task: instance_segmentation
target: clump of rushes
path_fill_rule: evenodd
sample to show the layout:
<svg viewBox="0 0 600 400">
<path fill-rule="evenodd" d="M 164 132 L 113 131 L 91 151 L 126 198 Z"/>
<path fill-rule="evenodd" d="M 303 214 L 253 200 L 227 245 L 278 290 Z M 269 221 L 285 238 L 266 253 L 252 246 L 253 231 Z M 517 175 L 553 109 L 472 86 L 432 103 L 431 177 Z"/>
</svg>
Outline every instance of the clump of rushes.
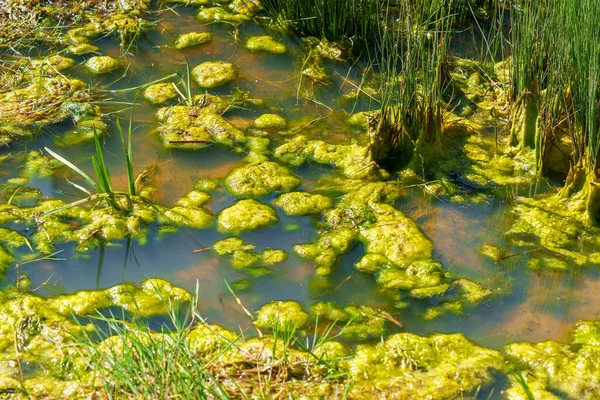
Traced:
<svg viewBox="0 0 600 400">
<path fill-rule="evenodd" d="M 386 23 L 378 28 L 378 40 L 379 46 L 371 56 L 371 61 L 379 69 L 381 76 L 381 113 L 370 122 L 371 138 L 371 148 L 374 158 L 380 161 L 391 155 L 401 158 L 403 164 L 410 163 L 410 167 L 419 172 L 425 172 L 428 163 L 441 149 L 441 139 L 443 112 L 441 99 L 443 91 L 448 82 L 446 67 L 447 63 L 447 52 L 454 15 L 451 13 L 453 1 L 441 2 L 434 0 L 422 0 L 417 2 L 402 2 L 385 16 Z"/>
<path fill-rule="evenodd" d="M 295 1 L 283 0 L 262 0 L 266 12 L 275 25 L 284 29 L 290 29 L 295 33 L 306 36 L 315 36 L 333 41 L 347 44 L 347 47 L 359 48 L 370 41 L 370 37 L 380 23 L 381 16 L 385 9 L 387 1 L 377 0 L 299 0 Z"/>
<path fill-rule="evenodd" d="M 579 209 L 584 211 L 586 223 L 597 226 L 600 222 L 600 180 L 598 158 L 600 147 L 600 136 L 598 131 L 600 126 L 600 49 L 596 43 L 600 34 L 600 26 L 596 23 L 600 18 L 600 3 L 593 0 L 546 1 L 542 4 L 531 0 L 524 0 L 512 3 L 511 12 L 512 36 L 512 91 L 513 109 L 511 135 L 509 144 L 511 152 L 518 154 L 529 148 L 535 156 L 537 172 L 541 172 L 547 149 L 568 142 L 566 151 L 570 166 L 564 187 L 558 194 L 559 198 L 569 199 L 572 204 L 579 204 Z"/>
</svg>

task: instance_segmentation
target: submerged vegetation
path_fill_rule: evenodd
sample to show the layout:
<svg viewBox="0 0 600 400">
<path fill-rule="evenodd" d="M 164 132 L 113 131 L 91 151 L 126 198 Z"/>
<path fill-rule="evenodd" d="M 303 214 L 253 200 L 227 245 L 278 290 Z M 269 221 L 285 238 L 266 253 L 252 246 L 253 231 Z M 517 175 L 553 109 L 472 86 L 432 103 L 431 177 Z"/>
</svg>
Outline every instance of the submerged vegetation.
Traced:
<svg viewBox="0 0 600 400">
<path fill-rule="evenodd" d="M 600 2 L 592 0 L 407 0 L 169 0 L 155 4 L 145 0 L 59 1 L 18 0 L 0 4 L 0 190 L 0 272 L 5 278 L 0 296 L 0 393 L 8 398 L 508 398 L 597 398 L 600 394 L 598 367 L 600 327 L 589 307 L 565 319 L 573 336 L 561 344 L 549 330 L 560 323 L 551 318 L 543 335 L 507 334 L 494 323 L 504 323 L 543 294 L 528 292 L 531 280 L 545 289 L 549 278 L 570 281 L 600 263 Z M 73 291 L 73 275 L 87 276 L 97 251 L 95 289 Z M 104 267 L 122 247 L 126 255 L 120 275 Z M 547 304 L 562 308 L 564 287 L 532 313 L 546 315 Z M 479 221 L 481 213 L 507 220 L 504 227 Z M 139 253 L 159 264 L 157 270 L 143 271 Z M 75 259 L 79 273 L 59 267 Z M 579 289 L 592 296 L 594 279 Z M 131 113 L 127 125 L 121 126 L 120 113 Z M 473 227 L 455 220 L 474 217 Z M 125 271 L 133 260 L 139 269 Z M 445 209 L 463 217 L 445 216 Z"/>
</svg>

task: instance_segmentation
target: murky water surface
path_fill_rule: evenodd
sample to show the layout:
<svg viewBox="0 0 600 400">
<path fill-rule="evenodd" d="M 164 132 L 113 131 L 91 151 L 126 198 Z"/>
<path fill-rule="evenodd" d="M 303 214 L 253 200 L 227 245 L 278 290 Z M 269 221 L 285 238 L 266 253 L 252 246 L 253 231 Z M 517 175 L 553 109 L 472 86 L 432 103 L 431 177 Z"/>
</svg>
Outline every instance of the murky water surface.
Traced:
<svg viewBox="0 0 600 400">
<path fill-rule="evenodd" d="M 394 309 L 387 299 L 378 293 L 373 276 L 355 271 L 352 264 L 365 252 L 361 243 L 338 260 L 338 265 L 326 284 L 315 277 L 313 262 L 299 258 L 291 248 L 294 244 L 307 242 L 315 238 L 317 217 L 291 217 L 279 212 L 281 221 L 274 227 L 240 235 L 247 242 L 256 244 L 258 249 L 275 248 L 286 250 L 290 255 L 287 261 L 273 267 L 273 273 L 257 278 L 248 276 L 211 252 L 193 252 L 226 237 L 214 228 L 203 230 L 184 229 L 165 235 L 152 231 L 146 244 L 133 243 L 129 251 L 125 241 L 81 256 L 76 253 L 73 245 L 60 245 L 55 258 L 20 265 L 9 272 L 5 283 L 13 283 L 20 272 L 27 272 L 40 295 L 68 293 L 81 289 L 104 288 L 126 281 L 138 282 L 148 277 L 160 277 L 199 294 L 201 310 L 209 321 L 233 328 L 247 326 L 247 319 L 228 293 L 225 283 L 250 278 L 253 286 L 238 294 L 244 305 L 252 311 L 271 299 L 296 300 L 307 306 L 316 301 L 333 300 L 341 304 L 367 304 L 385 309 L 404 325 L 406 331 L 422 334 L 437 332 L 462 332 L 478 344 L 498 348 L 510 341 L 521 340 L 536 342 L 548 339 L 564 340 L 574 321 L 583 318 L 597 318 L 600 311 L 600 277 L 597 270 L 573 266 L 566 272 L 527 269 L 528 254 L 517 249 L 496 264 L 480 255 L 479 248 L 484 242 L 504 245 L 504 233 L 512 224 L 508 205 L 501 197 L 489 204 L 467 206 L 425 199 L 419 188 L 407 189 L 397 207 L 417 223 L 434 244 L 435 255 L 454 276 L 463 276 L 480 282 L 495 291 L 491 299 L 462 315 L 447 315 L 431 321 L 423 321 L 420 316 L 427 303 L 403 310 Z M 368 108 L 367 102 L 342 106 L 339 101 L 340 94 L 351 88 L 344 78 L 355 79 L 359 70 L 328 62 L 334 84 L 329 87 L 313 86 L 315 101 L 297 98 L 302 49 L 295 41 L 287 40 L 290 51 L 285 55 L 254 54 L 244 49 L 243 40 L 248 36 L 269 33 L 264 27 L 252 24 L 235 27 L 225 24 L 202 25 L 195 21 L 192 8 L 178 7 L 176 13 L 166 10 L 157 15 L 156 28 L 144 35 L 126 57 L 129 67 L 123 76 L 123 70 L 99 77 L 89 75 L 81 64 L 73 74 L 105 92 L 102 109 L 126 120 L 134 93 L 117 91 L 138 86 L 177 72 L 184 75 L 186 58 L 192 66 L 215 59 L 231 61 L 239 67 L 240 77 L 231 85 L 211 90 L 210 94 L 229 94 L 233 87 L 249 91 L 252 96 L 264 99 L 269 108 L 299 127 L 316 118 L 322 139 L 335 143 L 343 142 L 357 134 L 343 124 L 347 113 Z M 217 146 L 200 151 L 163 150 L 156 133 L 155 107 L 139 98 L 134 117 L 134 161 L 136 172 L 154 162 L 158 164 L 155 201 L 170 207 L 201 178 L 224 178 L 233 167 L 243 164 L 242 156 Z M 45 196 L 71 200 L 78 193 L 65 179 L 78 180 L 64 168 L 53 178 L 37 180 L 31 184 L 43 190 Z M 125 188 L 126 178 L 120 143 L 116 130 L 111 126 L 111 137 L 106 140 L 107 159 L 116 185 Z M 183 50 L 170 48 L 176 34 L 199 30 L 211 31 L 214 35 L 212 43 Z M 93 143 L 58 149 L 67 158 L 90 172 Z M 52 140 L 71 126 L 64 124 L 47 129 L 33 141 L 24 145 L 23 150 L 56 148 Z M 322 165 L 309 165 L 293 171 L 304 180 L 300 190 L 311 190 L 319 178 L 333 169 Z M 227 113 L 227 117 L 235 126 L 246 127 L 265 109 L 236 109 Z M 214 215 L 236 200 L 220 188 L 208 206 Z M 96 42 L 104 54 L 120 56 L 122 50 L 114 40 L 106 38 Z M 2 173 L 2 181 L 19 174 L 19 165 L 13 165 Z M 298 229 L 290 231 L 284 227 L 297 223 Z M 194 95 L 203 93 L 198 87 L 193 87 Z M 276 196 L 261 199 L 268 202 Z"/>
</svg>

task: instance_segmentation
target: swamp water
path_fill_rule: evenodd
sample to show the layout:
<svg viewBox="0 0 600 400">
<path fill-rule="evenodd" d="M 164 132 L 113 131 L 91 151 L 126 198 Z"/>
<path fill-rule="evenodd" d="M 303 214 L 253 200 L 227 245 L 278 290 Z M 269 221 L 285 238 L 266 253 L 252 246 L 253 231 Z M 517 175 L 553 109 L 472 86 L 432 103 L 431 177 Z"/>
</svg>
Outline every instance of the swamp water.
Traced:
<svg viewBox="0 0 600 400">
<path fill-rule="evenodd" d="M 453 201 L 429 195 L 426 185 L 400 185 L 393 206 L 413 221 L 433 244 L 433 259 L 440 262 L 453 279 L 464 278 L 482 285 L 475 290 L 486 291 L 470 303 L 445 303 L 444 296 L 461 298 L 461 294 L 443 292 L 442 296 L 395 297 L 382 289 L 374 275 L 358 271 L 354 266 L 367 252 L 364 241 L 351 240 L 348 248 L 336 255 L 330 274 L 316 274 L 314 260 L 301 257 L 293 245 L 318 241 L 320 230 L 327 230 L 321 214 L 291 216 L 274 206 L 280 220 L 272 226 L 238 234 L 245 243 L 255 245 L 254 255 L 266 249 L 283 249 L 289 256 L 273 266 L 261 259 L 248 268 L 232 266 L 232 257 L 218 254 L 212 245 L 233 235 L 219 231 L 216 223 L 203 230 L 182 226 L 165 233 L 160 223 L 151 223 L 145 241 L 114 240 L 99 246 L 69 242 L 57 244 L 49 255 L 21 246 L 14 250 L 15 257 L 4 279 L 5 287 L 12 287 L 26 274 L 31 281 L 29 288 L 37 295 L 47 297 L 100 288 L 157 277 L 198 295 L 200 312 L 207 321 L 234 330 L 253 330 L 252 323 L 228 290 L 229 283 L 243 305 L 253 313 L 271 300 L 298 301 L 306 311 L 315 302 L 374 307 L 384 317 L 385 335 L 401 332 L 429 335 L 436 333 L 461 333 L 477 345 L 498 350 L 512 342 L 569 341 L 576 320 L 597 319 L 600 312 L 600 277 L 597 266 L 578 265 L 567 260 L 561 269 L 531 268 L 531 259 L 547 250 L 515 248 L 505 239 L 516 218 L 511 213 L 513 195 L 541 190 L 533 186 L 484 191 L 483 201 Z M 195 150 L 166 148 L 156 132 L 158 107 L 139 96 L 133 117 L 133 151 L 134 173 L 154 164 L 158 168 L 148 179 L 154 203 L 173 208 L 198 182 L 221 183 L 234 168 L 246 165 L 249 161 L 282 162 L 272 155 L 275 149 L 301 134 L 336 145 L 366 144 L 365 127 L 353 127 L 346 122 L 352 113 L 377 106 L 365 96 L 347 102 L 342 97 L 360 83 L 359 68 L 325 60 L 331 84 L 326 86 L 301 75 L 306 46 L 297 40 L 276 38 L 288 48 L 284 55 L 250 51 L 243 45 L 251 36 L 274 35 L 269 29 L 251 21 L 237 26 L 225 23 L 201 24 L 195 18 L 196 7 L 162 9 L 155 17 L 155 26 L 140 36 L 124 57 L 123 50 L 111 36 L 93 41 L 101 53 L 122 60 L 120 68 L 108 74 L 93 75 L 83 65 L 88 56 L 71 56 L 79 63 L 68 70 L 68 75 L 88 82 L 92 92 L 102 95 L 98 103 L 103 113 L 112 113 L 103 151 L 116 190 L 127 190 L 127 177 L 120 139 L 114 124 L 115 115 L 125 127 L 135 92 L 130 90 L 177 73 L 186 79 L 186 59 L 192 68 L 206 61 L 221 60 L 235 64 L 238 77 L 231 83 L 205 90 L 192 83 L 191 94 L 225 96 L 241 91 L 265 104 L 254 105 L 249 101 L 232 104 L 223 117 L 249 136 L 269 138 L 268 150 L 261 153 L 218 144 Z M 51 149 L 92 175 L 93 142 L 59 147 L 55 141 L 73 126 L 68 122 L 46 126 L 34 139 L 2 149 L 2 155 Z M 301 183 L 292 190 L 319 193 L 338 203 L 344 195 L 344 170 L 327 163 L 310 160 L 295 168 L 283 163 Z M 81 197 L 70 181 L 85 185 L 79 176 L 62 166 L 50 177 L 32 177 L 28 187 L 40 189 L 45 197 L 71 202 Z M 271 205 L 282 191 L 276 188 L 265 195 L 235 197 L 222 184 L 207 189 L 212 197 L 205 207 L 215 216 L 241 198 L 254 197 Z M 172 47 L 178 34 L 195 31 L 212 32 L 212 41 L 180 50 Z M 12 157 L 3 162 L 0 180 L 3 184 L 23 174 L 23 157 Z M 253 121 L 264 113 L 275 113 L 287 119 L 287 127 L 256 130 Z M 501 398 L 507 379 L 499 379 L 479 395 Z M 28 207 L 32 200 L 20 199 L 7 185 L 5 201 Z M 14 222 L 6 225 L 28 236 L 36 229 Z M 481 249 L 496 246 L 503 251 L 494 262 Z M 467 198 L 478 189 L 456 182 Z M 362 343 L 379 341 L 379 335 L 367 334 Z M 369 176 L 363 181 L 358 187 L 374 182 Z M 389 182 L 399 182 L 398 177 L 391 176 Z M 160 316 L 150 323 L 160 324 Z M 185 96 L 185 85 L 178 85 Z M 442 305 L 461 304 L 455 308 Z"/>
</svg>

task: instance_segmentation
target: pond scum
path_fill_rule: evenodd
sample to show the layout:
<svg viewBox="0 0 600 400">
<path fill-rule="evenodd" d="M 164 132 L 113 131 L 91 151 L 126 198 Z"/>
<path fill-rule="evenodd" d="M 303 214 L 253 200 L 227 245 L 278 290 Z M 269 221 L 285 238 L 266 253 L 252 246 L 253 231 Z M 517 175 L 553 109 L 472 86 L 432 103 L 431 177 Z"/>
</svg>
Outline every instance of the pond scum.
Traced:
<svg viewBox="0 0 600 400">
<path fill-rule="evenodd" d="M 91 251 L 124 242 L 146 244 L 154 234 L 169 235 L 181 229 L 214 229 L 224 236 L 199 252 L 209 251 L 249 277 L 228 285 L 228 296 L 249 321 L 249 328 L 237 332 L 209 322 L 203 315 L 201 297 L 160 278 L 61 295 L 39 296 L 25 272 L 5 280 L 0 296 L 0 393 L 3 398 L 128 398 L 135 399 L 256 398 L 445 399 L 466 398 L 549 399 L 600 399 L 600 322 L 585 319 L 574 324 L 569 341 L 512 342 L 496 350 L 477 345 L 460 333 L 417 335 L 391 311 L 419 308 L 422 321 L 462 314 L 504 294 L 450 270 L 437 258 L 432 241 L 397 205 L 411 188 L 420 188 L 430 201 L 468 205 L 488 202 L 509 192 L 513 224 L 504 234 L 505 248 L 489 242 L 480 247 L 481 256 L 497 262 L 513 256 L 508 250 L 531 254 L 526 263 L 531 269 L 566 270 L 600 265 L 600 3 L 596 0 L 176 0 L 152 2 L 148 0 L 7 0 L 0 3 L 0 131 L 3 201 L 0 208 L 0 268 L 5 276 L 22 264 L 53 258 L 69 243 L 84 260 Z M 197 31 L 181 32 L 170 45 L 174 52 L 202 48 L 218 38 L 203 28 L 222 23 L 245 52 L 298 57 L 294 98 L 330 110 L 330 115 L 289 120 L 253 92 L 233 88 L 242 67 L 231 60 L 212 59 L 193 65 L 185 57 L 185 68 L 132 88 L 112 89 L 91 84 L 104 75 L 119 80 L 142 69 L 127 62 L 144 36 L 157 31 L 164 12 L 195 12 Z M 314 266 L 312 289 L 326 288 L 342 257 L 361 245 L 363 250 L 353 268 L 371 278 L 389 307 L 319 301 L 307 306 L 294 301 L 272 301 L 252 310 L 236 295 L 294 254 Z M 135 172 L 134 103 L 146 102 L 154 107 L 153 133 L 165 149 L 203 154 L 219 147 L 243 158 L 223 179 L 201 179 L 170 207 L 154 200 L 154 176 L 160 164 Z M 241 237 L 244 232 L 266 229 L 301 215 L 317 221 L 316 235 L 290 249 L 260 248 Z M 332 64 L 349 72 L 343 80 L 353 88 L 336 99 L 353 110 L 343 123 L 349 140 L 327 140 L 328 118 L 336 111 L 319 101 L 319 89 L 333 86 Z M 77 200 L 50 197 L 35 186 L 36 179 L 63 176 L 69 169 L 68 182 L 82 194 Z M 119 192 L 106 159 L 111 132 L 122 148 L 127 189 Z M 71 146 L 92 144 L 92 169 L 64 155 Z M 476 38 L 469 58 L 460 58 L 455 44 L 467 30 Z M 329 171 L 310 187 L 297 171 L 317 165 Z M 231 110 L 257 109 L 261 115 L 248 124 L 227 116 Z M 235 199 L 213 216 L 211 205 L 218 190 L 224 190 Z M 245 37 L 240 33 L 246 24 L 260 25 L 266 34 Z M 119 123 L 115 106 L 125 106 L 130 125 Z M 53 129 L 62 132 L 40 147 L 38 140 Z M 119 43 L 120 51 L 103 54 L 107 40 Z M 133 96 L 120 103 L 120 93 Z"/>
</svg>

